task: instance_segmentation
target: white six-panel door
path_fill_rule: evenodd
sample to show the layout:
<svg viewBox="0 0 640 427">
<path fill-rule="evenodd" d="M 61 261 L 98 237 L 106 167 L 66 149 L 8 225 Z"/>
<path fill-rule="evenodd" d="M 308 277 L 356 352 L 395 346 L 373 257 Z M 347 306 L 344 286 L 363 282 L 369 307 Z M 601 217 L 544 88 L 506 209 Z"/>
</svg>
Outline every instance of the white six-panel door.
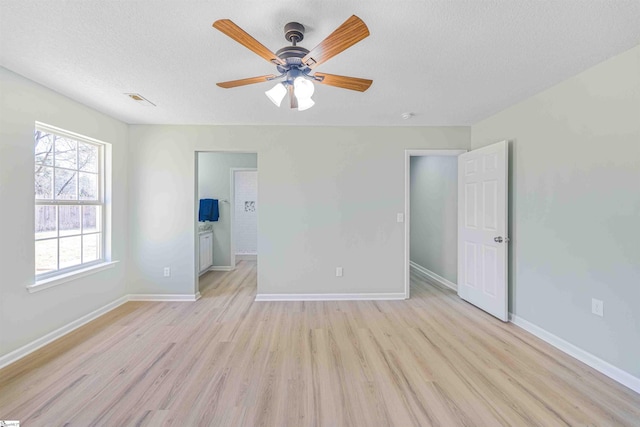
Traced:
<svg viewBox="0 0 640 427">
<path fill-rule="evenodd" d="M 458 158 L 458 293 L 460 297 L 504 321 L 508 321 L 507 252 L 508 244 L 507 227 L 508 223 L 507 208 L 508 204 L 507 197 L 508 148 L 507 140 L 462 154 Z"/>
</svg>

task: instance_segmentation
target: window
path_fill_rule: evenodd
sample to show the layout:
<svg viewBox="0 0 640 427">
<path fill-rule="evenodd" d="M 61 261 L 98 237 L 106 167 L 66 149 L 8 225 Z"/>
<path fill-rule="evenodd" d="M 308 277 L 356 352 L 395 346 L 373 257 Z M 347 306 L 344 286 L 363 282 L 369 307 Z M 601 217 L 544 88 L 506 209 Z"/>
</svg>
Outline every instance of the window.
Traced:
<svg viewBox="0 0 640 427">
<path fill-rule="evenodd" d="M 35 266 L 36 280 L 41 280 L 103 262 L 105 258 L 104 218 L 105 214 L 104 191 L 104 143 L 85 137 L 46 126 L 38 123 L 35 130 Z"/>
</svg>

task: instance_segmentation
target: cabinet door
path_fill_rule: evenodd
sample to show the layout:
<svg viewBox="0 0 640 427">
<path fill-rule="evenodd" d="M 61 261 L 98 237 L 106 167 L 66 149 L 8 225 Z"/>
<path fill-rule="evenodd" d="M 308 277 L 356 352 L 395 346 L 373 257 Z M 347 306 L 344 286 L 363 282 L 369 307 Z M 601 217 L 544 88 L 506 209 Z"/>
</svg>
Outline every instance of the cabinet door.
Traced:
<svg viewBox="0 0 640 427">
<path fill-rule="evenodd" d="M 208 266 L 209 258 L 209 254 L 210 240 L 208 235 L 199 235 L 199 270 L 201 271 L 205 270 Z"/>
</svg>

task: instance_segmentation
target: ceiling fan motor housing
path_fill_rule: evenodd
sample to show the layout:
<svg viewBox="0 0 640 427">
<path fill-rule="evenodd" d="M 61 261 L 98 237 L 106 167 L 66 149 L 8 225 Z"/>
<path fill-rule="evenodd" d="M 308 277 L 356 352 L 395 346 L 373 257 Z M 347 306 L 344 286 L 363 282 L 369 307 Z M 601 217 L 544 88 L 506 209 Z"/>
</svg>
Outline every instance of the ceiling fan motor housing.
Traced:
<svg viewBox="0 0 640 427">
<path fill-rule="evenodd" d="M 287 74 L 291 79 L 292 74 L 303 75 L 307 75 L 312 70 L 302 63 L 302 59 L 309 52 L 307 49 L 297 46 L 287 46 L 277 51 L 276 55 L 285 61 L 287 65 L 277 65 L 276 68 L 282 74 Z"/>
<path fill-rule="evenodd" d="M 308 54 L 309 50 L 304 48 L 300 46 L 286 46 L 276 51 L 276 56 L 284 60 L 289 65 L 298 65 L 302 63 L 302 58 Z"/>
<path fill-rule="evenodd" d="M 304 37 L 304 33 L 305 29 L 303 25 L 297 22 L 289 22 L 284 26 L 285 38 L 293 45 L 284 47 L 275 52 L 276 56 L 285 61 L 286 65 L 276 65 L 279 73 L 287 75 L 287 81 L 291 81 L 297 76 L 306 75 L 311 71 L 306 65 L 302 63 L 302 59 L 309 53 L 309 50 L 297 45 Z"/>
<path fill-rule="evenodd" d="M 291 22 L 286 24 L 284 28 L 285 34 L 285 39 L 290 42 L 295 46 L 298 43 L 303 40 L 304 36 L 305 29 L 303 25 L 297 22 Z"/>
</svg>

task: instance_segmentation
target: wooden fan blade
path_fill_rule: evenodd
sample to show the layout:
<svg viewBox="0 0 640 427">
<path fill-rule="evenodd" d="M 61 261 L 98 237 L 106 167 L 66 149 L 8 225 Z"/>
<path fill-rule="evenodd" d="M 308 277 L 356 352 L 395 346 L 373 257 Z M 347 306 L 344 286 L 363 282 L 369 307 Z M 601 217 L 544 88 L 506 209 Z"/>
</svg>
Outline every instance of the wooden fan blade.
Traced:
<svg viewBox="0 0 640 427">
<path fill-rule="evenodd" d="M 348 19 L 332 33 L 306 55 L 302 60 L 303 63 L 312 69 L 330 59 L 370 35 L 367 25 L 358 17 L 353 15 Z"/>
<path fill-rule="evenodd" d="M 288 94 L 290 99 L 290 108 L 293 109 L 297 109 L 298 107 L 298 103 L 297 98 L 294 93 L 294 89 L 293 85 L 289 85 L 287 86 L 288 90 Z"/>
<path fill-rule="evenodd" d="M 268 81 L 276 77 L 276 76 L 272 74 L 268 75 L 256 77 L 242 79 L 217 83 L 217 86 L 224 88 L 231 88 Z"/>
<path fill-rule="evenodd" d="M 230 20 L 228 19 L 222 19 L 214 22 L 212 26 L 234 40 L 268 61 L 276 64 L 285 65 L 286 63 L 245 31 Z"/>
<path fill-rule="evenodd" d="M 346 89 L 363 92 L 367 90 L 371 85 L 373 81 L 372 80 L 353 77 L 343 76 L 316 72 L 314 76 L 323 78 L 318 83 L 324 84 Z"/>
</svg>

